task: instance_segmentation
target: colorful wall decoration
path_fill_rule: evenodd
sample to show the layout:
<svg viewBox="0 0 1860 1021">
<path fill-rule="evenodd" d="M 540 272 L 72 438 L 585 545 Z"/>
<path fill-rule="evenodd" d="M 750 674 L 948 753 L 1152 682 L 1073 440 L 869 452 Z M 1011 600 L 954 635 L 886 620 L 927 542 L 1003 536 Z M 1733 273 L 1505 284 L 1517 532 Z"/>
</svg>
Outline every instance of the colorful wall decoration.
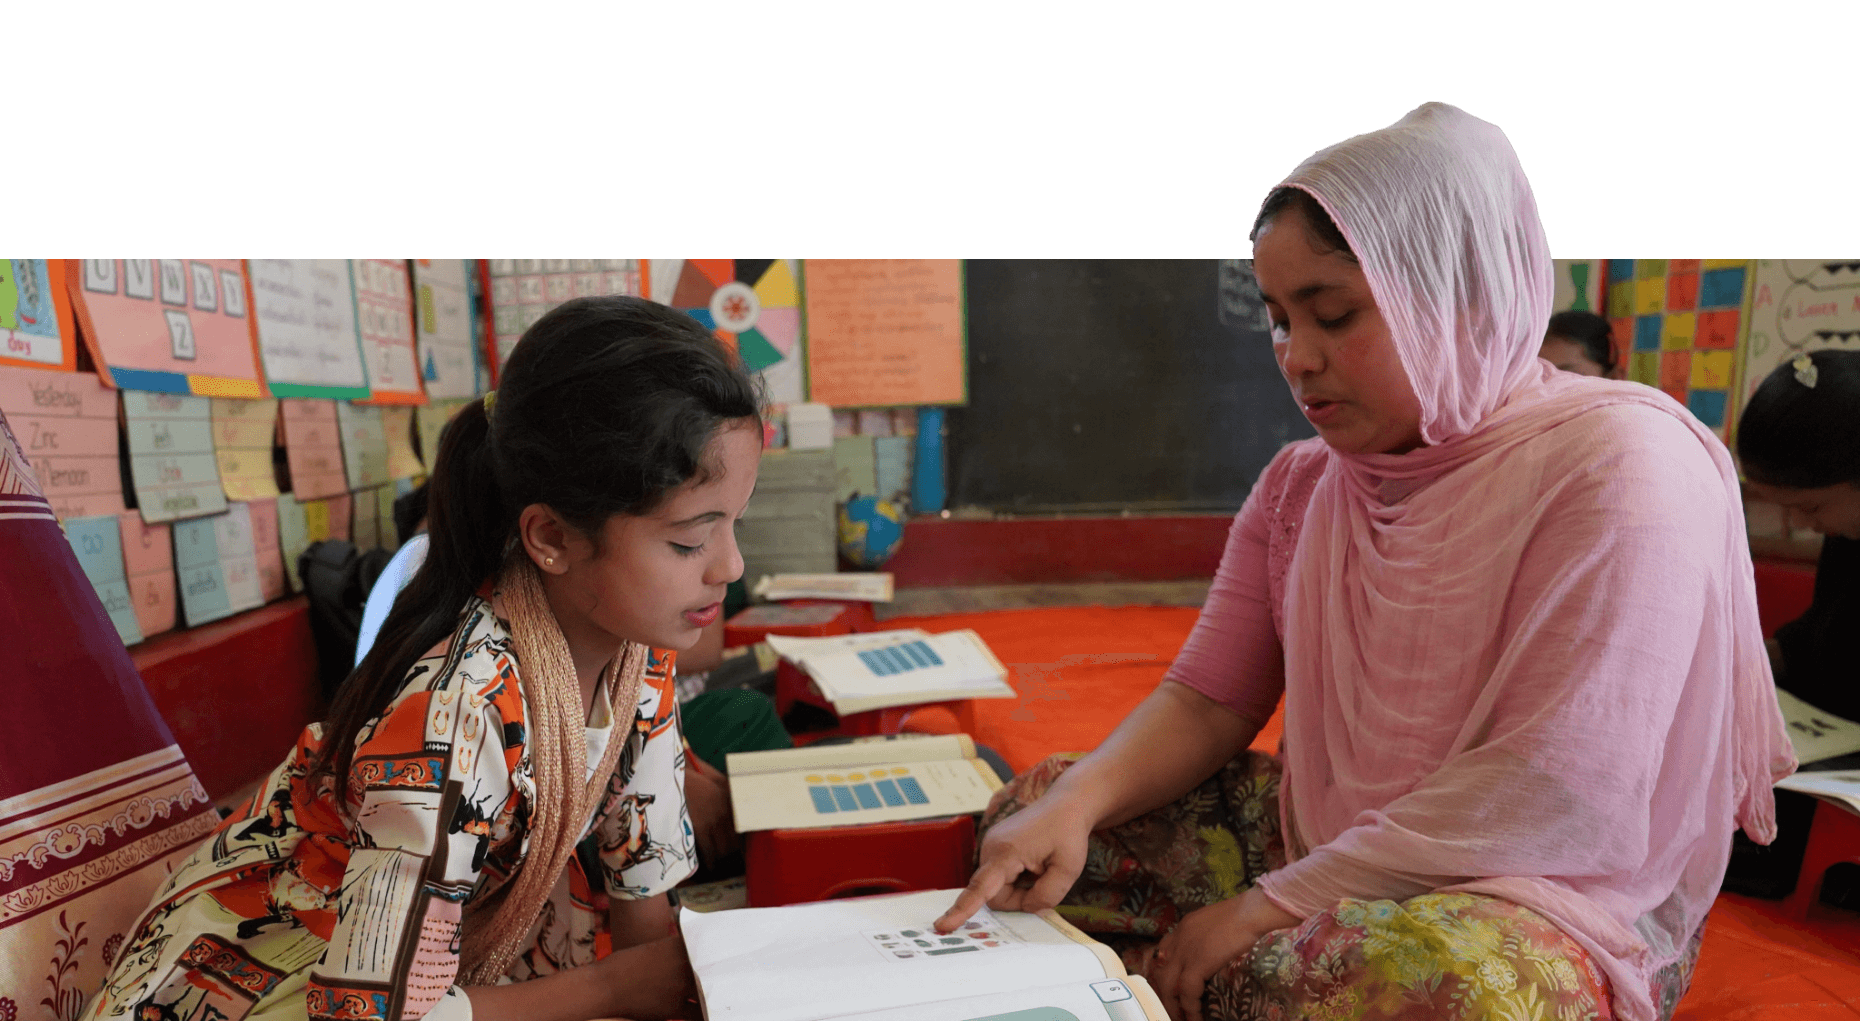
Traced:
<svg viewBox="0 0 1860 1021">
<path fill-rule="evenodd" d="M 67 261 L 68 292 L 83 335 L 105 383 L 123 389 L 223 397 L 260 397 L 262 392 L 247 314 L 247 279 L 240 259 L 88 259 Z"/>
<path fill-rule="evenodd" d="M 1800 353 L 1824 349 L 1860 350 L 1860 260 L 1760 260 L 1755 262 L 1748 334 L 1740 392 L 1746 401 L 1771 371 Z"/>
<path fill-rule="evenodd" d="M 66 283 L 66 265 L 64 260 L 26 259 L 0 259 L 0 364 L 69 370 L 76 367 L 76 328 Z"/>
<path fill-rule="evenodd" d="M 1618 348 L 1626 348 L 1627 378 L 1659 388 L 1686 406 L 1703 423 L 1725 438 L 1736 414 L 1735 389 L 1738 345 L 1743 334 L 1743 311 L 1751 273 L 1749 260 L 1639 260 L 1608 260 L 1608 313 Z"/>
<path fill-rule="evenodd" d="M 760 376 L 772 405 L 783 406 L 805 400 L 801 303 L 797 261 L 782 259 L 738 260 L 651 260 L 647 297 L 689 313 L 738 351 L 746 368 Z"/>
</svg>

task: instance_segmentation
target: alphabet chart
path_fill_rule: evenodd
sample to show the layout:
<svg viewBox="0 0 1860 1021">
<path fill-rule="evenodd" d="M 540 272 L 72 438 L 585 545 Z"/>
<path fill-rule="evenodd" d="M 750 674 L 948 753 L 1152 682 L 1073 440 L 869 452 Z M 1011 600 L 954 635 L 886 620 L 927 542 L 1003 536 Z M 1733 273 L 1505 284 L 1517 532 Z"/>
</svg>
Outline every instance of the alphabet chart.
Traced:
<svg viewBox="0 0 1860 1021">
<path fill-rule="evenodd" d="M 294 398 L 282 400 L 280 411 L 292 490 L 298 499 L 305 500 L 331 496 L 348 491 L 341 442 L 341 433 L 335 401 Z"/>
<path fill-rule="evenodd" d="M 54 513 L 62 520 L 120 513 L 124 508 L 118 447 L 115 395 L 92 374 L 58 372 L 0 366 L 0 411 L 4 411 Z"/>
<path fill-rule="evenodd" d="M 264 605 L 258 574 L 248 505 L 234 503 L 226 513 L 212 517 L 191 519 L 174 524 L 175 562 L 184 617 L 190 627 Z"/>
<path fill-rule="evenodd" d="M 521 335 L 547 312 L 571 298 L 606 295 L 641 295 L 640 259 L 544 259 L 492 259 L 490 263 L 493 334 L 497 366 L 500 372 Z"/>
<path fill-rule="evenodd" d="M 118 388 L 182 394 L 251 397 L 263 395 L 248 320 L 246 280 L 240 259 L 88 259 L 67 261 L 68 291 L 84 338 L 105 382 Z"/>
<path fill-rule="evenodd" d="M 407 263 L 403 260 L 360 259 L 349 261 L 355 296 L 356 316 L 373 403 L 416 404 L 425 402 L 415 355 L 412 304 Z"/>
<path fill-rule="evenodd" d="M 121 392 L 133 483 L 142 517 L 151 524 L 225 511 L 227 503 L 219 476 L 213 445 L 210 402 L 207 397 L 125 390 Z"/>
<path fill-rule="evenodd" d="M 137 511 L 126 511 L 118 517 L 122 541 L 124 566 L 141 634 L 146 637 L 172 630 L 177 622 L 176 585 L 170 525 L 146 523 Z"/>
<path fill-rule="evenodd" d="M 211 412 L 215 453 L 223 488 L 229 500 L 246 501 L 276 496 L 279 491 L 276 484 L 272 454 L 277 431 L 278 399 L 249 400 L 234 398 L 213 398 Z"/>
<path fill-rule="evenodd" d="M 76 368 L 76 330 L 67 287 L 64 260 L 26 259 L 0 259 L 0 365 L 17 365 L 68 370 Z"/>
<path fill-rule="evenodd" d="M 251 260 L 246 262 L 252 285 L 254 319 L 258 344 L 271 394 L 281 397 L 323 397 L 343 399 L 368 399 L 368 379 L 357 324 L 357 304 L 347 260 Z"/>
<path fill-rule="evenodd" d="M 380 407 L 338 402 L 336 408 L 349 491 L 386 484 L 390 480 L 388 470 L 388 450 Z"/>
<path fill-rule="evenodd" d="M 476 392 L 476 359 L 474 355 L 469 275 L 476 260 L 448 259 L 413 259 L 412 273 L 415 296 L 415 316 L 420 376 L 429 399 L 472 397 Z"/>
<path fill-rule="evenodd" d="M 107 614 L 126 646 L 142 641 L 142 635 L 126 574 L 119 520 L 116 515 L 75 519 L 65 522 L 65 531 L 83 571 L 95 589 Z"/>
</svg>

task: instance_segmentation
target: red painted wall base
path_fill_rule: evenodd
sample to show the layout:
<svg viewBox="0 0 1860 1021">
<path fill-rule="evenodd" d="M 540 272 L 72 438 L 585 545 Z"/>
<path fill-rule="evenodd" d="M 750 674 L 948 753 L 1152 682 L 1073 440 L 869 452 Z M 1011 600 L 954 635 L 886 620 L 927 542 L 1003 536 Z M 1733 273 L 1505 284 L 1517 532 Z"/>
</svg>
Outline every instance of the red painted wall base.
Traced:
<svg viewBox="0 0 1860 1021">
<path fill-rule="evenodd" d="M 899 588 L 1054 583 L 1180 581 L 1212 577 L 1219 563 L 1233 517 L 1225 515 L 1150 516 L 985 520 L 914 518 L 907 523 L 898 553 L 885 566 Z"/>
</svg>

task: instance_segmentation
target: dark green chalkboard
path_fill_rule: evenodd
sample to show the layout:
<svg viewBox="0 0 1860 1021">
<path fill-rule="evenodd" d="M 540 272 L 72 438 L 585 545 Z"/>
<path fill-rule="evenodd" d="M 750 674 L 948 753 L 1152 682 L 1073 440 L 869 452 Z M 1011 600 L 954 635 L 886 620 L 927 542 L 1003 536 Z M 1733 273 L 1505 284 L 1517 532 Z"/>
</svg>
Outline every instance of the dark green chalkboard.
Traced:
<svg viewBox="0 0 1860 1021">
<path fill-rule="evenodd" d="M 1275 363 L 1261 305 L 1249 271 L 1238 260 L 973 260 L 965 263 L 970 402 L 950 414 L 949 471 L 952 505 L 1022 513 L 1148 511 L 1232 511 L 1239 507 L 1260 472 L 1286 442 L 1315 434 L 1291 398 Z"/>
</svg>

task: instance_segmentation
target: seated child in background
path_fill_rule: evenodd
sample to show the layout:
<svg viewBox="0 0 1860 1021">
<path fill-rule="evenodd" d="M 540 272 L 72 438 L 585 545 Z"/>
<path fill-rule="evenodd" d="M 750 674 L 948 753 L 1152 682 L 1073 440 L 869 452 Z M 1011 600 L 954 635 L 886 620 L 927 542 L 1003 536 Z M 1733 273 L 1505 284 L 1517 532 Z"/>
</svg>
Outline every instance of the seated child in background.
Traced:
<svg viewBox="0 0 1860 1021">
<path fill-rule="evenodd" d="M 1590 312 L 1571 310 L 1552 315 L 1539 356 L 1562 370 L 1595 377 L 1613 377 L 1616 363 L 1611 330 L 1607 320 Z"/>
</svg>

